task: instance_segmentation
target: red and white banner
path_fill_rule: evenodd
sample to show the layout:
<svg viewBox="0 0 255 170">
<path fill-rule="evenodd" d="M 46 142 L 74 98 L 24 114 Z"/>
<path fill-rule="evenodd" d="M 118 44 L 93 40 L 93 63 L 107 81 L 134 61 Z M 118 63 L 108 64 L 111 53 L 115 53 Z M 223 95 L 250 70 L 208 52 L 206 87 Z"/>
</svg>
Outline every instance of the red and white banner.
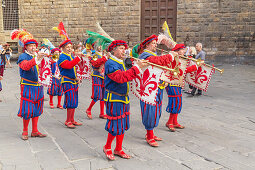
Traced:
<svg viewBox="0 0 255 170">
<path fill-rule="evenodd" d="M 105 69 L 105 65 L 103 64 L 99 67 L 99 71 L 100 75 L 104 77 Z"/>
<path fill-rule="evenodd" d="M 172 69 L 178 68 L 176 77 L 173 72 L 165 70 L 164 71 L 160 79 L 167 83 L 169 83 L 171 85 L 177 85 L 181 87 L 184 87 L 185 83 L 184 84 L 184 79 L 186 74 L 186 70 L 188 62 L 187 60 L 180 58 L 176 58 L 175 56 L 175 60 L 173 62 L 169 63 L 167 67 L 168 67 Z"/>
<path fill-rule="evenodd" d="M 204 65 L 200 66 L 202 67 L 198 67 L 198 70 L 194 72 L 189 73 L 187 74 L 185 79 L 187 83 L 197 88 L 206 92 L 208 88 L 211 78 L 212 75 L 215 71 L 215 69 L 208 67 Z M 192 61 L 190 61 L 190 66 L 196 64 Z"/>
<path fill-rule="evenodd" d="M 46 57 L 41 61 L 41 64 L 39 66 L 39 76 L 38 83 L 46 87 L 49 87 L 50 86 L 52 82 L 52 78 L 51 63 L 50 58 Z"/>
<path fill-rule="evenodd" d="M 161 73 L 162 75 L 163 70 L 156 67 L 150 66 L 148 66 L 143 73 L 138 74 L 136 78 L 131 82 L 131 89 L 134 95 L 146 103 L 152 105 L 156 105 L 156 98 L 158 91 L 158 87 L 160 79 Z"/>
<path fill-rule="evenodd" d="M 82 61 L 81 59 L 81 62 L 76 65 L 76 67 L 77 77 L 82 80 L 85 79 L 90 79 L 91 74 L 90 71 L 91 69 L 89 58 L 85 57 L 81 57 Z"/>
<path fill-rule="evenodd" d="M 60 71 L 57 63 L 56 66 L 54 77 L 58 79 L 60 79 L 61 78 Z"/>
</svg>

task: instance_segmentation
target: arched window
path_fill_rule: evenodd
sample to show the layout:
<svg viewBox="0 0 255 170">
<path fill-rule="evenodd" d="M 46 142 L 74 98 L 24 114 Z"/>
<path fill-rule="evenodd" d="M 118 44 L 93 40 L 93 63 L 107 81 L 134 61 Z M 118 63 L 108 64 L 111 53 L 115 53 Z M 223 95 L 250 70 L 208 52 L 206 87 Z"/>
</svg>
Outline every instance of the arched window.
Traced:
<svg viewBox="0 0 255 170">
<path fill-rule="evenodd" d="M 18 0 L 2 0 L 3 17 L 3 20 L 4 30 L 9 30 L 18 29 L 19 27 L 19 17 L 18 4 Z"/>
</svg>

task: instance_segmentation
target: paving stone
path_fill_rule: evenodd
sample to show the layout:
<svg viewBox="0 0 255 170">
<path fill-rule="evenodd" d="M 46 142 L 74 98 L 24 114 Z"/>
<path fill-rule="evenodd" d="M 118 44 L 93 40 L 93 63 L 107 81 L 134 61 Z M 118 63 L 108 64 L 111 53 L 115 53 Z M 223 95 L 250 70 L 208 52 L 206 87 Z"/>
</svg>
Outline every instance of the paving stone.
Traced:
<svg viewBox="0 0 255 170">
<path fill-rule="evenodd" d="M 109 170 L 113 170 L 114 169 L 113 166 L 114 161 L 113 163 L 110 161 L 102 159 L 94 159 L 90 161 L 91 165 L 91 170 L 105 169 Z"/>
<path fill-rule="evenodd" d="M 29 142 L 33 151 L 35 152 L 48 151 L 57 149 L 57 147 L 54 142 L 53 142 L 51 138 L 47 137 L 45 138 L 40 138 L 42 139 L 34 138 L 30 138 Z"/>
<path fill-rule="evenodd" d="M 188 161 L 185 161 L 184 164 L 190 168 L 196 170 L 211 169 L 219 169 L 223 167 L 220 165 L 218 165 L 213 162 L 211 162 L 203 160 L 192 160 Z"/>
<path fill-rule="evenodd" d="M 168 156 L 177 160 L 184 161 L 194 160 L 198 160 L 202 158 L 197 155 L 190 152 L 183 148 L 181 150 L 177 151 L 168 152 L 166 153 Z"/>
<path fill-rule="evenodd" d="M 17 167 L 14 165 L 6 165 L 2 167 L 0 164 L 0 169 L 3 170 L 13 170 Z"/>
<path fill-rule="evenodd" d="M 223 150 L 216 151 L 215 153 L 222 155 L 225 157 L 230 158 L 232 160 L 237 160 L 235 161 L 241 163 L 239 164 L 244 164 L 251 167 L 255 168 L 255 162 L 252 160 L 255 160 L 251 157 L 246 156 L 239 153 L 235 151 L 230 151 L 226 149 L 221 149 Z"/>
<path fill-rule="evenodd" d="M 52 170 L 59 169 L 64 169 L 71 168 L 75 169 L 73 167 L 68 161 L 62 152 L 57 149 L 54 150 L 46 151 L 37 152 L 36 155 L 40 161 L 40 166 L 41 164 L 42 169 Z"/>
<path fill-rule="evenodd" d="M 90 160 L 86 159 L 88 160 L 81 160 L 72 162 L 73 165 L 76 170 L 90 170 L 91 164 Z"/>
<path fill-rule="evenodd" d="M 115 160 L 114 168 L 117 169 L 126 170 L 135 169 L 133 170 L 146 169 L 151 170 L 157 168 L 157 166 L 155 165 L 153 166 L 148 164 L 148 161 L 143 161 L 135 159 L 132 159 L 132 163 L 130 163 L 130 160 L 126 160 L 119 158 L 118 158 L 116 162 Z"/>
</svg>

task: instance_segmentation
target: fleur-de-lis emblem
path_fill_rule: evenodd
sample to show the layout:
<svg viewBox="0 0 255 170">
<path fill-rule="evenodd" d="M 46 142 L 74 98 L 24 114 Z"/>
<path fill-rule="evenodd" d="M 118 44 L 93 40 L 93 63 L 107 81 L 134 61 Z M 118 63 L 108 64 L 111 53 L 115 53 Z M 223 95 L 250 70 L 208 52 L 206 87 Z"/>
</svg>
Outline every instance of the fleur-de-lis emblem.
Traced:
<svg viewBox="0 0 255 170">
<path fill-rule="evenodd" d="M 140 85 L 140 89 L 137 89 L 137 91 L 140 95 L 141 96 L 149 96 L 152 92 L 152 91 L 156 90 L 157 86 L 157 82 L 156 81 L 152 81 L 156 79 L 156 76 L 153 72 L 151 76 L 149 69 L 146 69 L 142 75 L 142 77 L 139 76 L 139 74 L 135 80 L 136 84 L 136 88 L 138 87 L 138 83 L 137 80 L 139 80 Z M 145 91 L 148 86 L 148 89 L 149 93 L 146 93 Z"/>
<path fill-rule="evenodd" d="M 202 83 L 208 80 L 207 74 L 206 76 L 207 71 L 203 69 L 201 68 L 203 67 L 199 67 L 197 71 L 193 73 L 189 74 L 191 75 L 191 79 L 197 84 L 204 84 Z"/>
<path fill-rule="evenodd" d="M 90 64 L 88 60 L 84 59 L 82 59 L 82 60 L 77 66 L 76 64 L 77 76 L 81 79 L 83 79 L 85 75 L 85 74 L 89 72 L 89 64 Z"/>
<path fill-rule="evenodd" d="M 41 81 L 45 81 L 48 77 L 49 76 L 51 75 L 51 68 L 48 66 L 50 66 L 49 62 L 44 59 L 45 60 L 42 60 L 41 66 L 40 71 L 41 69 L 41 74 L 39 74 L 39 78 Z"/>
</svg>

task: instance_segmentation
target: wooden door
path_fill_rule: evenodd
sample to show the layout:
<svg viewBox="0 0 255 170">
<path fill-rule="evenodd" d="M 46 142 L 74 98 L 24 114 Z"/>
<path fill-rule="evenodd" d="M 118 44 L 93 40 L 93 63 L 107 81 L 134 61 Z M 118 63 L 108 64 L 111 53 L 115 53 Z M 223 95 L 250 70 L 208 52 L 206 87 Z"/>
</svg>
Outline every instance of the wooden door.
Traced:
<svg viewBox="0 0 255 170">
<path fill-rule="evenodd" d="M 176 38 L 176 34 L 177 16 L 177 0 L 141 0 L 141 36 L 140 34 L 141 40 L 143 40 L 153 34 L 159 35 L 157 34 L 162 31 L 162 24 L 166 21 L 167 21 L 170 31 L 174 39 Z"/>
</svg>

